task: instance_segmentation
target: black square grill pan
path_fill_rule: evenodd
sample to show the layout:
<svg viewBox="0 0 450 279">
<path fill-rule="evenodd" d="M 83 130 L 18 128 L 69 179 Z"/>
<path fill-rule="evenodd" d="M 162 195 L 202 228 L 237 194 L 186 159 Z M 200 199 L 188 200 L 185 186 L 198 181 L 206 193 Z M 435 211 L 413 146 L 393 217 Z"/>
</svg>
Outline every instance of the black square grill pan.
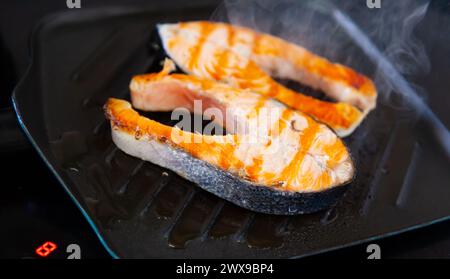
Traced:
<svg viewBox="0 0 450 279">
<path fill-rule="evenodd" d="M 36 28 L 31 42 L 32 64 L 16 89 L 13 98 L 16 113 L 23 128 L 32 143 L 50 169 L 83 213 L 105 247 L 113 257 L 134 258 L 257 258 L 300 257 L 383 237 L 447 219 L 450 215 L 450 176 L 448 161 L 425 129 L 419 129 L 418 123 L 409 110 L 398 110 L 381 102 L 351 137 L 345 139 L 355 160 L 357 176 L 342 199 L 332 209 L 312 214 L 287 217 L 254 213 L 235 206 L 204 191 L 168 170 L 129 156 L 117 149 L 111 140 L 110 129 L 101 108 L 108 97 L 129 98 L 128 85 L 132 75 L 159 70 L 162 52 L 151 36 L 155 23 L 208 18 L 207 10 L 137 10 L 108 8 L 97 10 L 76 11 L 47 18 Z M 361 65 L 350 65 L 370 76 L 373 66 L 357 47 L 347 47 L 355 61 L 361 61 Z M 150 115 L 154 119 L 167 123 L 167 115 L 155 113 Z M 46 187 L 37 181 L 35 187 Z"/>
</svg>

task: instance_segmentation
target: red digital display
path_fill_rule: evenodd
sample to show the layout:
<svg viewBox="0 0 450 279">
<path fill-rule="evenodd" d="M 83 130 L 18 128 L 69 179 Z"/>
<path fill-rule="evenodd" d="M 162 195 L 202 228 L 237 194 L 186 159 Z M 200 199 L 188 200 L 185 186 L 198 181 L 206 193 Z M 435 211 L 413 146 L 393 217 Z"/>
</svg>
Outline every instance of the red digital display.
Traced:
<svg viewBox="0 0 450 279">
<path fill-rule="evenodd" d="M 48 241 L 46 242 L 40 246 L 35 250 L 36 254 L 42 257 L 46 257 L 50 254 L 55 250 L 57 249 L 57 245 L 55 243 Z"/>
</svg>

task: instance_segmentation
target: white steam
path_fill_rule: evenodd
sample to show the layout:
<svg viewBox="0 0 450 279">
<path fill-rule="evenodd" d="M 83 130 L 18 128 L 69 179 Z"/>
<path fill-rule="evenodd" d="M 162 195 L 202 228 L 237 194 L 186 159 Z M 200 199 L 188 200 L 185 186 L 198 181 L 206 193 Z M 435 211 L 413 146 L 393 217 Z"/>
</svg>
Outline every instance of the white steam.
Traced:
<svg viewBox="0 0 450 279">
<path fill-rule="evenodd" d="M 278 1 L 268 0 L 225 0 L 212 16 L 212 20 L 229 22 L 233 24 L 242 25 L 263 32 L 270 33 L 305 47 L 310 50 L 329 59 L 352 67 L 374 79 L 381 94 L 381 100 L 389 104 L 393 102 L 389 97 L 394 87 L 384 76 L 380 76 L 378 61 L 369 61 L 366 52 L 357 44 L 359 39 L 348 32 L 336 16 L 337 13 L 342 15 L 351 14 L 353 18 L 351 19 L 362 33 L 367 35 L 381 53 L 392 65 L 399 74 L 408 76 L 427 73 L 430 69 L 430 64 L 422 43 L 414 37 L 414 30 L 425 14 L 428 7 L 428 1 L 413 0 L 405 1 L 382 1 L 382 9 L 368 9 L 365 0 L 358 1 L 292 0 L 282 0 Z"/>
<path fill-rule="evenodd" d="M 420 93 L 421 89 L 407 81 L 408 77 L 419 74 L 426 74 L 430 69 L 430 64 L 424 46 L 414 35 L 415 29 L 427 12 L 429 0 L 421 0 L 383 1 L 380 9 L 371 9 L 367 7 L 365 0 L 357 1 L 305 0 L 300 1 L 292 0 L 282 0 L 278 1 L 268 0 L 224 0 L 221 6 L 216 10 L 211 19 L 249 27 L 259 31 L 272 34 L 305 47 L 310 50 L 331 60 L 350 66 L 372 78 L 375 82 L 379 93 L 379 101 L 395 107 L 393 99 L 400 100 L 400 107 L 413 110 L 422 115 L 431 126 L 433 134 L 440 141 L 450 158 L 450 135 L 448 130 L 423 101 Z"/>
</svg>

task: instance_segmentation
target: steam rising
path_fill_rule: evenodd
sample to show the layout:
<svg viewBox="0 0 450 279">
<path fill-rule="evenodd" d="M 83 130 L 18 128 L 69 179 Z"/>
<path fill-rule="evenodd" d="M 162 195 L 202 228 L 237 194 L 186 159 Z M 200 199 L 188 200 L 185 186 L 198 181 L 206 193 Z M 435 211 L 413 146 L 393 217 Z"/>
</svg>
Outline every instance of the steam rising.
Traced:
<svg viewBox="0 0 450 279">
<path fill-rule="evenodd" d="M 381 9 L 369 9 L 366 5 L 366 1 L 344 1 L 310 0 L 301 1 L 289 0 L 274 1 L 270 0 L 249 0 L 243 1 L 225 0 L 212 16 L 212 20 L 229 22 L 235 24 L 249 27 L 255 30 L 272 34 L 305 47 L 310 50 L 333 61 L 348 65 L 372 78 L 375 82 L 379 93 L 379 101 L 394 107 L 394 100 L 400 99 L 400 107 L 414 110 L 424 116 L 433 127 L 433 132 L 447 152 L 450 158 L 450 133 L 423 101 L 422 96 L 417 93 L 423 91 L 405 79 L 412 75 L 428 73 L 430 69 L 430 64 L 423 45 L 414 35 L 415 28 L 427 12 L 429 2 L 420 0 L 400 1 L 382 1 Z M 351 18 L 346 14 L 352 14 Z"/>
<path fill-rule="evenodd" d="M 414 37 L 413 31 L 426 13 L 428 6 L 428 1 L 382 1 L 382 9 L 369 9 L 366 5 L 366 1 L 339 1 L 308 0 L 304 1 L 288 0 L 275 1 L 269 0 L 249 0 L 243 1 L 225 0 L 212 16 L 213 20 L 231 22 L 229 23 L 246 26 L 259 31 L 272 34 L 303 46 L 312 51 L 329 59 L 352 67 L 374 79 L 381 94 L 381 99 L 387 103 L 391 103 L 390 97 L 393 87 L 380 73 L 361 51 L 357 44 L 360 39 L 354 36 L 346 30 L 341 18 L 335 16 L 350 14 L 356 17 L 350 20 L 354 20 L 363 33 L 368 35 L 371 41 L 375 42 L 377 48 L 381 49 L 383 55 L 401 75 L 411 75 L 427 73 L 430 69 L 430 64 L 422 43 Z"/>
</svg>

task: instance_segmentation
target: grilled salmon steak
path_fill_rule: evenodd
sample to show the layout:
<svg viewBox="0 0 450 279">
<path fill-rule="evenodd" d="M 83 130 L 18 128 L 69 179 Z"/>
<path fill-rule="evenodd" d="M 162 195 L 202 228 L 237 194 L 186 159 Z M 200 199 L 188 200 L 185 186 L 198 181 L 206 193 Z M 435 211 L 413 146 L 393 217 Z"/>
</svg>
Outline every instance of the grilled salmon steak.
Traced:
<svg viewBox="0 0 450 279">
<path fill-rule="evenodd" d="M 352 133 L 369 111 L 375 108 L 377 93 L 373 82 L 368 78 L 345 66 L 331 62 L 326 59 L 316 55 L 299 46 L 270 35 L 256 32 L 250 29 L 222 23 L 200 21 L 174 24 L 164 24 L 158 25 L 158 31 L 164 48 L 169 57 L 185 72 L 200 77 L 220 81 L 241 89 L 248 89 L 268 97 L 274 98 L 287 105 L 303 112 L 332 128 L 340 136 L 346 136 Z M 316 89 L 320 89 L 337 103 L 322 101 L 294 91 L 276 82 L 271 76 L 281 78 L 294 80 Z"/>
<path fill-rule="evenodd" d="M 317 211 L 330 206 L 341 196 L 347 183 L 353 178 L 354 168 L 350 155 L 342 141 L 326 126 L 315 121 L 306 114 L 289 108 L 275 100 L 249 90 L 244 90 L 211 80 L 183 74 L 169 73 L 174 67 L 173 62 L 167 59 L 162 72 L 133 77 L 130 86 L 133 106 L 144 111 L 169 111 L 179 107 L 193 111 L 197 100 L 201 100 L 203 105 L 202 113 L 224 126 L 229 134 L 223 135 L 206 135 L 184 131 L 176 127 L 167 126 L 142 116 L 127 101 L 116 99 L 109 99 L 105 106 L 105 112 L 111 123 L 113 141 L 123 152 L 172 170 L 183 177 L 196 183 L 205 190 L 245 208 L 261 212 L 275 214 L 297 214 Z"/>
</svg>

